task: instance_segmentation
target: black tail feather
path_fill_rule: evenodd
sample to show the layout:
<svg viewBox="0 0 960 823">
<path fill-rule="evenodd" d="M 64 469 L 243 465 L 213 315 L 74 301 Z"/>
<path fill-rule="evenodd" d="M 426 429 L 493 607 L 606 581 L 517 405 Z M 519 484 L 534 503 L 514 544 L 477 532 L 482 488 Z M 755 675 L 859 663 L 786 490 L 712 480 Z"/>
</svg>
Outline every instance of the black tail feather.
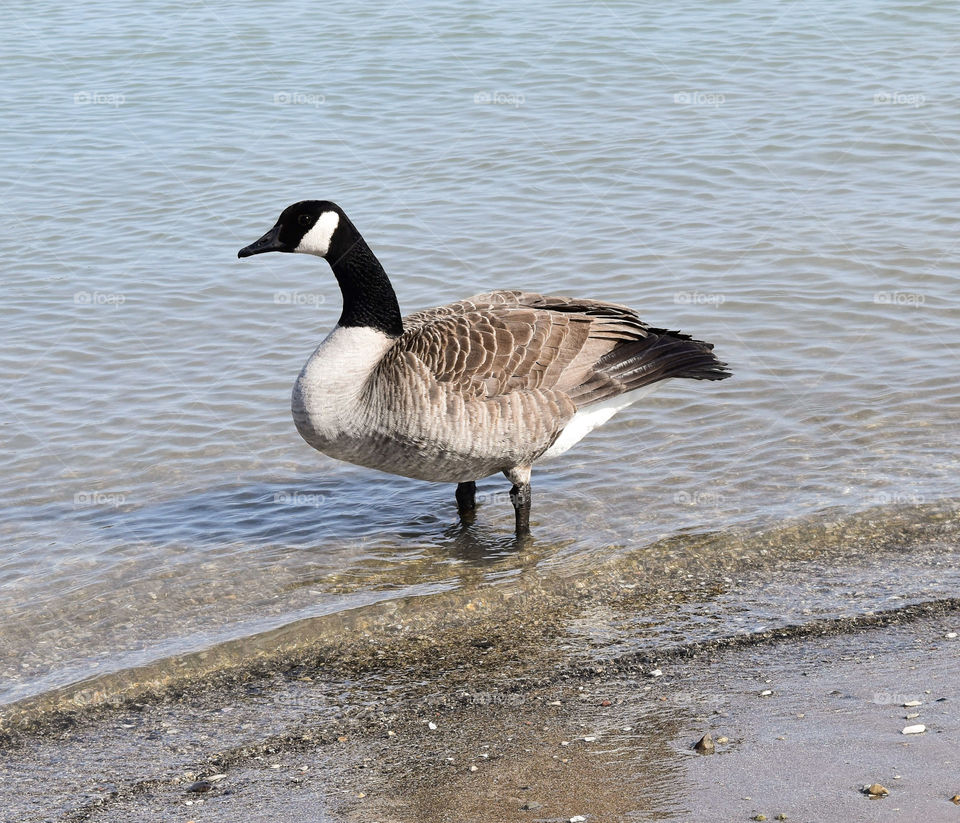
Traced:
<svg viewBox="0 0 960 823">
<path fill-rule="evenodd" d="M 659 329 L 647 329 L 648 336 L 624 342 L 598 360 L 593 373 L 571 396 L 578 406 L 596 402 L 664 380 L 674 378 L 684 378 L 702 380 L 722 380 L 732 375 L 726 364 L 720 361 L 712 352 L 713 346 L 683 333 Z"/>
</svg>

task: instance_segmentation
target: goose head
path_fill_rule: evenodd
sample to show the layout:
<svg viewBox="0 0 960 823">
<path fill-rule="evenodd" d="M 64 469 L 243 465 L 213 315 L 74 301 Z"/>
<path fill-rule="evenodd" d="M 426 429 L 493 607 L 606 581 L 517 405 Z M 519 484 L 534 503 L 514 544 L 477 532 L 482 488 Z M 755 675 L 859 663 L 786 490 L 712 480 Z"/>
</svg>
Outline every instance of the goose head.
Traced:
<svg viewBox="0 0 960 823">
<path fill-rule="evenodd" d="M 400 337 L 404 329 L 395 293 L 381 264 L 342 209 L 330 201 L 307 200 L 296 203 L 283 210 L 274 226 L 261 238 L 237 252 L 240 258 L 273 251 L 312 254 L 326 259 L 338 281 L 343 299 L 343 310 L 338 326 L 370 328 L 390 338 Z"/>
<path fill-rule="evenodd" d="M 258 240 L 237 252 L 240 258 L 273 251 L 292 253 L 309 253 L 332 261 L 347 251 L 358 236 L 355 229 L 340 207 L 330 201 L 307 200 L 295 203 L 283 210 L 274 226 Z"/>
</svg>

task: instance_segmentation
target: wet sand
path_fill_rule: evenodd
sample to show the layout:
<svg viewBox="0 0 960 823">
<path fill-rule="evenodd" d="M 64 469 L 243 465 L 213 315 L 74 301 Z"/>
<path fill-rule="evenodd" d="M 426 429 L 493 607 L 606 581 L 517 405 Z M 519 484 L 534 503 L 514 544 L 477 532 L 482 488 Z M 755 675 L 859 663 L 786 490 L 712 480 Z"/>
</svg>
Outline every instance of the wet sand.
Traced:
<svg viewBox="0 0 960 823">
<path fill-rule="evenodd" d="M 956 559 L 956 518 L 951 515 L 919 533 L 867 537 L 866 519 L 852 541 L 849 524 L 814 543 L 804 531 L 790 545 L 789 589 L 781 563 L 762 562 L 743 540 L 736 551 L 714 552 L 697 571 L 689 562 L 670 569 L 660 562 L 671 552 L 651 546 L 643 557 L 663 573 L 644 578 L 635 562 L 548 587 L 533 583 L 449 593 L 376 607 L 306 640 L 307 626 L 262 638 L 254 655 L 196 677 L 197 660 L 183 661 L 184 677 L 168 673 L 148 687 L 119 689 L 110 700 L 42 713 L 9 729 L 0 757 L 3 820 L 178 821 L 418 821 L 679 820 L 830 820 L 954 820 L 960 811 L 949 799 L 960 791 L 960 639 L 960 599 L 919 596 L 929 588 L 918 570 L 929 568 L 948 581 Z M 718 741 L 714 754 L 698 754 L 690 748 L 707 731 Z M 875 782 L 886 786 L 890 796 L 871 800 L 860 788 Z M 791 542 L 766 532 L 758 541 L 770 552 Z M 925 724 L 924 734 L 902 735 L 904 726 Z"/>
</svg>

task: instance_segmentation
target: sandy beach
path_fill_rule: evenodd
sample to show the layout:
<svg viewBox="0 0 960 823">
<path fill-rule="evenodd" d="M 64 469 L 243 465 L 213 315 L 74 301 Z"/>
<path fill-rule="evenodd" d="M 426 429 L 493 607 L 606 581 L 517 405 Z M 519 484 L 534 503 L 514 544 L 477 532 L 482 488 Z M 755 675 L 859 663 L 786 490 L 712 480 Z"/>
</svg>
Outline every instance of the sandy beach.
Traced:
<svg viewBox="0 0 960 823">
<path fill-rule="evenodd" d="M 232 666 L 216 662 L 200 676 L 202 660 L 178 661 L 184 676 L 113 684 L 114 696 L 98 703 L 90 686 L 55 712 L 24 713 L 8 731 L 1 763 L 5 821 L 263 820 L 400 821 L 727 820 L 951 820 L 956 810 L 960 686 L 960 600 L 913 598 L 894 572 L 920 582 L 919 568 L 948 568 L 955 557 L 956 521 L 946 509 L 925 527 L 869 533 L 869 514 L 819 529 L 819 540 L 804 526 L 744 536 L 733 551 L 713 553 L 713 569 L 663 565 L 666 547 L 652 547 L 591 577 L 461 591 L 398 603 L 269 636 Z M 840 593 L 849 607 L 838 612 L 805 595 L 774 616 L 783 571 L 768 568 L 769 552 L 791 552 L 794 590 Z M 861 590 L 866 559 L 875 580 L 902 603 L 879 610 L 856 605 L 858 598 L 880 602 L 879 590 Z M 716 746 L 709 755 L 691 748 L 707 732 Z M 878 782 L 890 795 L 871 799 L 861 789 Z M 737 631 L 737 613 L 750 616 Z M 922 734 L 901 733 L 922 723 Z"/>
</svg>

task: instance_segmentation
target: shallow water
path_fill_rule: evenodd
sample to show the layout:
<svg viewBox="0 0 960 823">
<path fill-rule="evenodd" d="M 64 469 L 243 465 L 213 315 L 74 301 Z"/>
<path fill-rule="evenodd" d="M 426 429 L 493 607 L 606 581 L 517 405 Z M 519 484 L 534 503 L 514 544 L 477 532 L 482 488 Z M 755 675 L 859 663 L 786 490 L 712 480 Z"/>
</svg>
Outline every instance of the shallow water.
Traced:
<svg viewBox="0 0 960 823">
<path fill-rule="evenodd" d="M 0 607 L 0 703 L 77 681 L 379 601 L 504 581 L 527 569 L 576 573 L 661 538 L 835 512 L 930 503 L 960 494 L 958 458 L 960 304 L 955 278 L 960 137 L 956 120 L 959 22 L 948 5 L 894 5 L 872 12 L 826 4 L 696 3 L 668 10 L 621 4 L 473 7 L 449 2 L 350 9 L 284 5 L 282 26 L 255 5 L 14 4 L 7 7 L 0 205 L 3 280 Z M 237 261 L 235 252 L 268 229 L 283 206 L 305 196 L 331 198 L 344 206 L 390 272 L 405 312 L 501 286 L 596 297 L 634 305 L 646 320 L 709 339 L 736 375 L 722 384 L 672 383 L 534 476 L 534 549 L 517 549 L 503 478 L 481 483 L 484 505 L 472 530 L 459 531 L 450 489 L 336 464 L 300 442 L 289 416 L 289 388 L 302 363 L 339 315 L 339 293 L 324 261 L 282 255 Z"/>
</svg>

